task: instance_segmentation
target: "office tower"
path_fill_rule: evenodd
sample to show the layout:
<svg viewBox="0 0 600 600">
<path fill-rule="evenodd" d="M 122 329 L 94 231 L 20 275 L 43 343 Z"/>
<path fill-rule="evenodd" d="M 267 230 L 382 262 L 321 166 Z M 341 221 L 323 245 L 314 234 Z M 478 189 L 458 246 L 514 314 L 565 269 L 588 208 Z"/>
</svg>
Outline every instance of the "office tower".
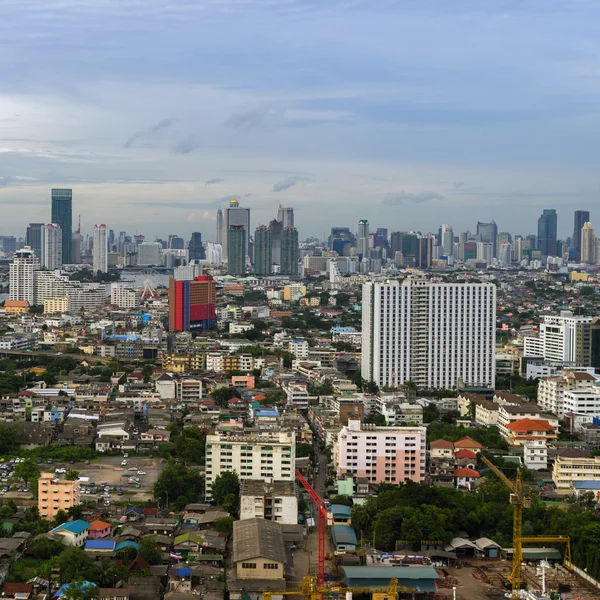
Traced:
<svg viewBox="0 0 600 600">
<path fill-rule="evenodd" d="M 421 279 L 407 279 L 402 282 L 368 283 L 363 285 L 362 320 L 362 363 L 361 372 L 364 379 L 375 382 L 380 386 L 396 387 L 411 380 L 421 389 L 454 389 L 460 381 L 472 386 L 493 386 L 495 382 L 496 288 L 493 284 L 462 284 L 436 283 Z"/>
<path fill-rule="evenodd" d="M 433 237 L 429 235 L 425 235 L 418 238 L 418 249 L 416 259 L 416 266 L 422 269 L 426 269 L 431 267 L 433 255 Z M 405 258 L 408 255 L 404 254 Z"/>
<path fill-rule="evenodd" d="M 497 242 L 498 246 L 503 243 L 512 243 L 512 237 L 510 233 L 508 232 L 499 232 Z"/>
<path fill-rule="evenodd" d="M 498 229 L 496 224 L 493 219 L 490 223 L 486 223 L 480 222 L 477 223 L 477 236 L 481 236 L 477 241 L 485 242 L 493 244 L 493 257 L 497 257 L 497 245 Z"/>
<path fill-rule="evenodd" d="M 333 250 L 337 251 L 334 245 L 338 241 L 338 246 L 344 248 L 347 243 L 350 247 L 355 245 L 355 240 L 354 236 L 348 227 L 332 227 L 331 232 L 328 239 L 328 247 Z M 338 254 L 342 255 L 339 251 Z"/>
<path fill-rule="evenodd" d="M 216 284 L 213 278 L 207 275 L 196 276 L 193 280 L 184 280 L 180 281 L 170 278 L 169 283 L 169 331 L 202 331 L 216 328 L 217 323 L 216 314 Z"/>
<path fill-rule="evenodd" d="M 41 230 L 45 223 L 30 223 L 27 228 L 26 235 L 26 246 L 30 247 L 36 254 L 39 260 L 41 257 Z"/>
<path fill-rule="evenodd" d="M 489 267 L 493 261 L 493 248 L 492 244 L 484 242 L 476 242 L 476 259 L 479 261 L 484 261 Z"/>
<path fill-rule="evenodd" d="M 108 246 L 110 251 L 112 252 L 114 248 L 115 244 L 115 234 L 114 230 L 110 229 L 108 235 Z"/>
<path fill-rule="evenodd" d="M 451 225 L 443 224 L 441 227 L 441 235 L 440 244 L 443 249 L 443 254 L 447 256 L 453 256 L 454 244 L 454 236 L 453 229 Z"/>
<path fill-rule="evenodd" d="M 172 235 L 174 236 L 169 236 L 168 248 L 170 249 L 174 249 L 181 250 L 185 249 L 185 244 L 184 239 L 176 235 Z"/>
<path fill-rule="evenodd" d="M 71 251 L 72 227 L 72 189 L 52 189 L 51 194 L 51 221 L 61 227 L 62 233 L 62 256 L 63 264 L 72 264 Z"/>
<path fill-rule="evenodd" d="M 298 238 L 298 230 L 294 227 L 284 227 L 282 234 L 281 267 L 281 274 L 294 276 L 298 274 L 299 249 Z"/>
<path fill-rule="evenodd" d="M 117 244 L 117 248 L 118 252 L 123 253 L 123 249 L 124 245 L 126 242 L 126 233 L 125 231 L 121 231 L 120 233 L 119 231 L 119 236 Z"/>
<path fill-rule="evenodd" d="M 162 266 L 163 262 L 163 250 L 161 242 L 142 242 L 137 247 L 137 266 Z"/>
<path fill-rule="evenodd" d="M 472 260 L 477 260 L 477 248 L 478 242 L 472 241 L 467 241 L 464 243 L 463 254 L 463 261 Z"/>
<path fill-rule="evenodd" d="M 72 264 L 81 264 L 81 254 L 82 236 L 79 230 L 72 234 L 71 249 L 71 256 Z"/>
<path fill-rule="evenodd" d="M 277 220 L 283 224 L 283 227 L 294 227 L 294 209 L 290 208 L 282 207 L 280 204 L 278 211 Z"/>
<path fill-rule="evenodd" d="M 390 246 L 391 256 L 394 257 L 397 252 L 402 252 L 402 244 L 403 232 L 392 232 L 390 238 Z"/>
<path fill-rule="evenodd" d="M 369 225 L 367 220 L 364 219 L 359 221 L 358 226 L 358 253 L 364 258 L 369 258 Z"/>
<path fill-rule="evenodd" d="M 510 265 L 512 261 L 512 244 L 505 242 L 499 243 L 498 252 L 498 261 L 505 265 Z"/>
<path fill-rule="evenodd" d="M 229 249 L 228 245 L 230 226 L 243 226 L 245 234 L 244 236 L 245 242 L 243 253 L 244 253 L 244 262 L 249 253 L 250 221 L 250 208 L 240 208 L 238 199 L 232 199 L 228 208 L 225 209 L 224 220 L 224 231 L 227 235 L 223 238 L 223 256 L 227 261 L 229 257 Z"/>
<path fill-rule="evenodd" d="M 596 243 L 596 237 L 594 229 L 590 222 L 586 222 L 582 227 L 580 247 L 580 261 L 587 264 L 596 264 L 597 260 Z"/>
<path fill-rule="evenodd" d="M 107 243 L 107 229 L 105 224 L 95 224 L 93 231 L 93 272 L 96 273 L 99 271 L 105 274 L 108 270 Z"/>
<path fill-rule="evenodd" d="M 10 288 L 9 295 L 9 300 L 27 300 L 33 306 L 35 297 L 34 288 L 34 271 L 39 267 L 39 263 L 35 254 L 31 248 L 26 247 L 21 250 L 16 251 L 12 262 L 10 266 L 9 279 Z"/>
<path fill-rule="evenodd" d="M 220 207 L 217 212 L 216 225 L 216 243 L 222 245 L 223 243 L 223 234 L 224 222 L 223 213 Z"/>
<path fill-rule="evenodd" d="M 63 255 L 62 242 L 63 238 L 60 226 L 56 224 L 49 224 L 43 226 L 41 230 L 41 253 L 40 262 L 42 267 L 50 270 L 61 269 L 63 262 Z"/>
<path fill-rule="evenodd" d="M 202 241 L 201 232 L 193 232 L 188 246 L 189 260 L 204 260 L 206 257 L 205 250 Z"/>
<path fill-rule="evenodd" d="M 557 240 L 557 214 L 555 209 L 544 209 L 542 214 L 538 220 L 538 246 L 543 257 L 552 256 L 556 256 Z"/>
<path fill-rule="evenodd" d="M 466 261 L 465 254 L 465 245 L 469 240 L 471 235 L 469 231 L 465 231 L 460 233 L 459 240 L 459 254 L 458 258 L 463 261 Z"/>
<path fill-rule="evenodd" d="M 577 262 L 582 262 L 581 251 L 582 235 L 582 231 L 584 224 L 590 222 L 590 215 L 589 211 L 579 210 L 574 212 L 574 231 L 572 241 L 574 252 L 574 260 Z"/>
<path fill-rule="evenodd" d="M 272 260 L 272 234 L 268 227 L 261 225 L 255 231 L 254 239 L 255 245 L 255 274 L 264 276 L 271 274 L 273 261 Z"/>
<path fill-rule="evenodd" d="M 210 242 L 206 246 L 206 259 L 210 264 L 217 265 L 222 265 L 222 245 Z"/>
<path fill-rule="evenodd" d="M 272 264 L 281 265 L 281 240 L 283 228 L 283 222 L 273 219 L 269 224 L 268 228 L 271 232 L 272 248 Z"/>
<path fill-rule="evenodd" d="M 13 254 L 16 250 L 16 236 L 0 236 L 0 248 L 4 253 L 9 254 Z"/>
<path fill-rule="evenodd" d="M 228 274 L 235 276 L 240 276 L 246 274 L 246 250 L 247 246 L 246 239 L 246 230 L 245 225 L 233 225 L 229 226 L 227 240 L 227 245 L 229 250 L 228 261 Z"/>
<path fill-rule="evenodd" d="M 141 234 L 136 234 L 133 236 L 134 242 L 135 244 L 139 245 L 145 242 L 145 236 Z"/>
</svg>

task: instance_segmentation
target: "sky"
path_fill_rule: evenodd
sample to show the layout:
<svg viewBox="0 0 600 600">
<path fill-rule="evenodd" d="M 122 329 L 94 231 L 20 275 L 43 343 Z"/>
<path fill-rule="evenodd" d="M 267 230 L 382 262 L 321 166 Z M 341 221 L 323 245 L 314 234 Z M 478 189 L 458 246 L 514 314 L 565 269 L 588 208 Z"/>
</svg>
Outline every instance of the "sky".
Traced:
<svg viewBox="0 0 600 600">
<path fill-rule="evenodd" d="M 542 208 L 556 208 L 561 237 L 572 234 L 574 209 L 589 209 L 600 228 L 598 163 L 600 159 L 600 3 L 595 0 L 1 0 L 0 5 L 0 235 L 24 235 L 27 223 L 50 220 L 50 188 L 73 187 L 75 223 L 81 214 L 82 232 L 90 233 L 94 223 L 150 237 L 201 231 L 205 240 L 214 240 L 216 211 L 234 197 L 252 210 L 252 228 L 275 218 L 278 205 L 293 206 L 300 237 L 325 237 L 332 225 L 356 228 L 359 219 L 368 218 L 371 229 L 435 231 L 441 223 L 453 224 L 455 231 L 475 230 L 477 221 L 496 220 L 500 231 L 524 234 L 535 231 Z"/>
</svg>

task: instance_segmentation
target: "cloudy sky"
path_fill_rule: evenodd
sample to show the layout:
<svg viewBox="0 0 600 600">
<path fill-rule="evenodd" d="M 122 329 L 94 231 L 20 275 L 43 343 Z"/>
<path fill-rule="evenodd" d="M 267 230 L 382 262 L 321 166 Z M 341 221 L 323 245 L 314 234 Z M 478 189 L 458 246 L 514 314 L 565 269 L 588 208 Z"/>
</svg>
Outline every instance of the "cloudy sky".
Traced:
<svg viewBox="0 0 600 600">
<path fill-rule="evenodd" d="M 500 229 L 522 234 L 534 231 L 541 208 L 557 208 L 561 235 L 571 233 L 573 209 L 590 208 L 600 227 L 598 162 L 600 158 L 600 3 L 595 0 L 1 0 L 0 5 L 0 234 L 23 235 L 27 222 L 50 219 L 50 187 L 73 187 L 75 214 L 82 214 L 82 229 L 89 232 L 94 222 L 152 237 L 200 230 L 207 240 L 214 237 L 216 209 L 234 195 L 252 209 L 252 226 L 272 219 L 279 203 L 294 207 L 301 237 L 325 235 L 330 225 L 355 226 L 359 219 L 368 217 L 372 228 L 436 230 L 440 223 L 453 223 L 455 230 L 474 229 L 476 221 L 495 218 Z"/>
</svg>

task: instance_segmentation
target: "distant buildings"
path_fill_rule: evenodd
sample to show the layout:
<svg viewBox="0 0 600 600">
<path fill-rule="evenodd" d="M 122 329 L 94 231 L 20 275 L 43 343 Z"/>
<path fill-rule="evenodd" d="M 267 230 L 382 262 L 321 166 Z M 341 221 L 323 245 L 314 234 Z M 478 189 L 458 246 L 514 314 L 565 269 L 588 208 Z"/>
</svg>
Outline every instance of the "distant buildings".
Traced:
<svg viewBox="0 0 600 600">
<path fill-rule="evenodd" d="M 202 237 L 200 232 L 193 232 L 190 241 L 188 245 L 189 256 L 189 260 L 204 260 L 206 256 L 204 247 L 202 243 Z"/>
<path fill-rule="evenodd" d="M 246 265 L 247 231 L 244 225 L 232 225 L 228 227 L 227 237 L 228 257 L 227 259 L 228 271 L 230 275 L 238 276 L 246 274 Z"/>
<path fill-rule="evenodd" d="M 557 214 L 555 209 L 544 209 L 542 214 L 538 220 L 538 245 L 543 257 L 553 256 L 557 256 Z"/>
<path fill-rule="evenodd" d="M 477 223 L 477 233 L 478 241 L 484 242 L 492 244 L 493 249 L 492 253 L 495 258 L 497 255 L 497 247 L 498 227 L 493 219 L 490 223 L 486 223 L 480 222 Z"/>
<path fill-rule="evenodd" d="M 297 275 L 298 273 L 299 250 L 298 237 L 298 230 L 294 227 L 284 227 L 282 232 L 281 241 L 281 274 L 286 275 Z"/>
<path fill-rule="evenodd" d="M 598 256 L 597 246 L 598 248 L 598 241 L 593 227 L 590 222 L 586 222 L 582 227 L 580 241 L 580 261 L 587 264 L 596 264 Z"/>
<path fill-rule="evenodd" d="M 95 224 L 93 231 L 93 272 L 96 273 L 100 272 L 104 273 L 108 272 L 107 240 L 107 228 L 105 224 Z"/>
<path fill-rule="evenodd" d="M 272 233 L 267 226 L 261 225 L 255 231 L 254 237 L 255 245 L 255 275 L 270 275 L 272 271 L 272 266 L 273 262 L 272 257 Z"/>
<path fill-rule="evenodd" d="M 59 225 L 55 224 L 48 224 L 41 227 L 41 243 L 40 262 L 42 267 L 52 270 L 61 268 L 63 263 L 62 236 L 62 231 Z"/>
<path fill-rule="evenodd" d="M 162 245 L 158 242 L 142 242 L 137 247 L 137 262 L 138 266 L 162 266 L 163 262 L 162 256 L 163 254 L 163 250 Z"/>
<path fill-rule="evenodd" d="M 277 220 L 283 224 L 283 227 L 294 227 L 294 209 L 290 207 L 283 207 L 279 205 Z"/>
<path fill-rule="evenodd" d="M 217 323 L 216 314 L 216 284 L 213 278 L 207 275 L 201 275 L 191 281 L 187 280 L 181 281 L 171 278 L 169 285 L 169 331 L 207 330 L 215 328 Z"/>
<path fill-rule="evenodd" d="M 223 258 L 228 261 L 230 252 L 229 241 L 229 233 L 231 226 L 241 227 L 244 232 L 244 239 L 245 243 L 243 249 L 244 263 L 245 265 L 245 257 L 249 255 L 250 219 L 250 208 L 241 208 L 237 199 L 232 199 L 228 208 L 225 209 L 223 235 L 222 243 L 223 247 Z"/>
<path fill-rule="evenodd" d="M 358 251 L 360 255 L 364 258 L 369 258 L 369 224 L 367 220 L 363 219 L 358 222 Z"/>
<path fill-rule="evenodd" d="M 10 265 L 9 278 L 10 287 L 9 300 L 25 300 L 32 306 L 35 300 L 34 287 L 34 270 L 39 267 L 38 259 L 31 248 L 26 247 L 16 252 L 12 264 Z"/>
<path fill-rule="evenodd" d="M 582 243 L 582 232 L 584 225 L 590 221 L 590 211 L 578 210 L 574 214 L 574 229 L 572 241 L 572 244 L 574 252 L 574 259 L 577 263 L 582 261 L 581 251 Z"/>
<path fill-rule="evenodd" d="M 36 254 L 39 260 L 41 257 L 41 246 L 42 248 L 41 235 L 42 235 L 41 230 L 45 223 L 30 223 L 27 228 L 26 235 L 26 246 L 30 247 Z"/>
<path fill-rule="evenodd" d="M 72 260 L 71 253 L 72 223 L 72 189 L 52 189 L 51 194 L 51 222 L 59 225 L 62 231 L 62 259 L 64 264 L 71 264 Z"/>
</svg>

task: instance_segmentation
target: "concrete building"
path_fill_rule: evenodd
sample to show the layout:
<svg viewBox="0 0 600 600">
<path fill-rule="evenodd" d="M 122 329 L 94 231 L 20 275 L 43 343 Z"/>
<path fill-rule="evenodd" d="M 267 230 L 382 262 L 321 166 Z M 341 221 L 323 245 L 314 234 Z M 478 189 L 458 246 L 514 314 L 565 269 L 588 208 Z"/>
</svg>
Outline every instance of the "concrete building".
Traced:
<svg viewBox="0 0 600 600">
<path fill-rule="evenodd" d="M 527 469 L 536 470 L 546 470 L 548 465 L 548 455 L 547 444 L 545 440 L 529 440 L 524 443 L 524 464 Z"/>
<path fill-rule="evenodd" d="M 39 263 L 35 254 L 31 248 L 26 247 L 15 253 L 13 260 L 9 268 L 9 282 L 10 286 L 9 295 L 9 300 L 25 300 L 31 305 L 35 304 L 34 279 L 34 271 L 39 268 Z"/>
<path fill-rule="evenodd" d="M 597 255 L 597 238 L 593 226 L 590 222 L 586 222 L 583 226 L 581 232 L 581 240 L 580 244 L 581 248 L 581 262 L 588 264 L 596 264 L 598 256 Z"/>
<path fill-rule="evenodd" d="M 140 305 L 140 300 L 138 292 L 132 288 L 130 288 L 118 283 L 111 283 L 111 298 L 110 303 L 120 308 L 131 309 L 136 308 Z"/>
<path fill-rule="evenodd" d="M 559 455 L 554 462 L 552 476 L 553 482 L 558 490 L 570 490 L 574 483 L 580 481 L 600 481 L 600 456 L 594 457 L 583 457 L 563 456 Z"/>
<path fill-rule="evenodd" d="M 564 371 L 559 375 L 550 377 L 540 380 L 538 386 L 538 398 L 537 402 L 541 409 L 547 412 L 553 413 L 559 417 L 563 416 L 565 412 L 564 398 L 565 392 L 572 391 L 587 391 L 595 384 L 596 378 L 591 373 L 576 371 Z"/>
<path fill-rule="evenodd" d="M 72 264 L 71 252 L 72 230 L 72 189 L 51 189 L 51 221 L 59 226 L 62 232 L 62 257 L 64 264 Z"/>
<path fill-rule="evenodd" d="M 240 520 L 255 518 L 275 521 L 279 523 L 296 525 L 298 521 L 298 500 L 296 494 L 295 485 L 293 480 L 265 482 L 264 480 L 245 480 L 241 482 L 240 497 Z"/>
<path fill-rule="evenodd" d="M 283 224 L 283 227 L 294 227 L 294 209 L 290 207 L 282 207 L 280 204 L 278 211 L 277 220 Z"/>
<path fill-rule="evenodd" d="M 99 270 L 102 274 L 108 272 L 108 258 L 107 254 L 108 250 L 107 243 L 107 228 L 105 224 L 95 224 L 93 231 L 93 272 L 97 273 Z M 138 257 L 138 265 L 139 263 L 139 255 Z"/>
<path fill-rule="evenodd" d="M 342 428 L 338 435 L 335 450 L 335 464 L 338 476 L 348 473 L 356 477 L 366 477 L 371 484 L 386 482 L 398 485 L 408 479 L 420 483 L 424 480 L 426 456 L 426 429 L 422 427 L 378 427 L 371 425 L 364 425 L 358 420 L 349 420 L 348 425 Z"/>
<path fill-rule="evenodd" d="M 227 257 L 228 273 L 234 276 L 244 275 L 246 272 L 247 231 L 243 225 L 231 225 L 227 231 L 227 240 L 228 253 Z"/>
<path fill-rule="evenodd" d="M 368 220 L 364 219 L 358 222 L 358 253 L 364 258 L 369 256 L 369 225 Z"/>
<path fill-rule="evenodd" d="M 255 230 L 254 240 L 255 244 L 255 274 L 261 276 L 270 275 L 272 271 L 273 258 L 272 257 L 272 233 L 266 226 L 262 225 Z"/>
<path fill-rule="evenodd" d="M 382 395 L 376 398 L 376 411 L 384 416 L 388 426 L 407 426 L 405 425 L 419 426 L 423 425 L 423 407 L 415 403 L 409 403 L 405 397 L 398 397 Z"/>
<path fill-rule="evenodd" d="M 228 208 L 225 209 L 224 216 L 222 242 L 222 253 L 223 259 L 229 261 L 230 248 L 228 232 L 232 226 L 241 226 L 244 231 L 244 246 L 242 251 L 244 258 L 244 262 L 249 253 L 250 221 L 250 209 L 240 207 L 238 199 L 232 199 Z"/>
<path fill-rule="evenodd" d="M 66 512 L 70 508 L 80 504 L 80 485 L 79 481 L 68 481 L 63 479 L 59 479 L 54 473 L 42 473 L 38 481 L 38 509 L 42 518 L 49 521 L 54 520 L 57 513 L 61 510 Z"/>
<path fill-rule="evenodd" d="M 455 284 L 433 283 L 426 280 L 408 279 L 402 282 L 369 283 L 363 284 L 362 323 L 362 374 L 367 381 L 374 381 L 380 386 L 396 387 L 410 380 L 423 389 L 456 388 L 460 380 L 468 385 L 494 386 L 495 377 L 496 291 L 494 284 Z"/>
<path fill-rule="evenodd" d="M 298 232 L 295 227 L 284 227 L 281 234 L 281 266 L 280 273 L 283 275 L 288 275 L 293 276 L 298 274 L 299 251 Z"/>
<path fill-rule="evenodd" d="M 535 419 L 525 418 L 509 423 L 506 427 L 507 435 L 505 436 L 509 445 L 516 446 L 521 446 L 530 441 L 543 441 L 548 442 L 557 440 L 557 428 L 551 425 L 548 420 L 542 419 Z"/>
<path fill-rule="evenodd" d="M 309 400 L 309 396 L 307 383 L 305 381 L 291 380 L 283 383 L 282 388 L 286 395 L 287 403 L 289 406 L 293 406 L 301 410 L 304 410 L 308 408 Z"/>
<path fill-rule="evenodd" d="M 30 223 L 26 231 L 26 246 L 30 247 L 36 254 L 38 261 L 41 257 L 41 230 L 45 223 Z"/>
<path fill-rule="evenodd" d="M 543 257 L 553 256 L 557 256 L 557 214 L 555 209 L 544 209 L 542 214 L 538 220 L 538 246 L 541 251 Z"/>
<path fill-rule="evenodd" d="M 184 379 L 182 380 L 175 380 L 175 400 L 183 403 L 194 402 L 198 402 L 202 400 L 202 380 Z"/>
<path fill-rule="evenodd" d="M 584 389 L 565 391 L 563 397 L 563 409 L 564 413 L 574 413 L 584 415 L 588 415 L 596 417 L 600 417 L 600 389 L 596 387 L 592 387 Z"/>
<path fill-rule="evenodd" d="M 309 352 L 309 345 L 307 341 L 303 339 L 292 339 L 289 343 L 288 351 L 292 354 L 297 358 L 308 358 Z"/>
<path fill-rule="evenodd" d="M 47 224 L 42 226 L 41 231 L 41 243 L 40 262 L 42 267 L 48 269 L 52 270 L 61 268 L 63 263 L 62 240 L 62 231 L 59 225 L 55 224 Z"/>
<path fill-rule="evenodd" d="M 65 296 L 64 298 L 60 299 L 49 299 L 43 301 L 44 314 L 60 314 L 65 313 L 69 311 L 69 297 Z"/>
<path fill-rule="evenodd" d="M 163 255 L 163 250 L 162 245 L 158 242 L 143 242 L 137 245 L 137 266 L 162 266 L 163 262 L 162 253 Z"/>
<path fill-rule="evenodd" d="M 206 443 L 206 497 L 209 501 L 211 497 L 211 487 L 215 478 L 223 471 L 236 471 L 241 481 L 248 479 L 269 481 L 286 480 L 293 481 L 295 477 L 295 432 L 263 431 L 259 432 L 241 432 L 235 435 L 223 434 L 212 434 L 207 436 Z"/>
<path fill-rule="evenodd" d="M 574 228 L 572 240 L 572 244 L 574 252 L 574 258 L 575 262 L 581 262 L 582 258 L 581 256 L 582 242 L 582 234 L 583 226 L 590 221 L 590 211 L 578 210 L 574 212 Z"/>
</svg>

